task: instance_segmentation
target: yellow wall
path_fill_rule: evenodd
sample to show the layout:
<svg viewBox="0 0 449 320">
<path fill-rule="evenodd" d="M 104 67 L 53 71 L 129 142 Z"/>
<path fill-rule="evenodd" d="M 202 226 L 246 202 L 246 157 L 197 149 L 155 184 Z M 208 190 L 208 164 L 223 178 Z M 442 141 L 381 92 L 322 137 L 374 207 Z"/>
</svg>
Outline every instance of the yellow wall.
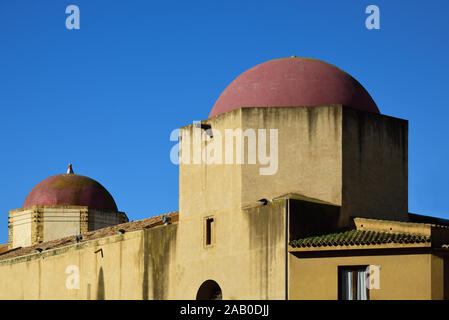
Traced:
<svg viewBox="0 0 449 320">
<path fill-rule="evenodd" d="M 431 254 L 387 254 L 355 256 L 344 256 L 343 251 L 332 257 L 303 257 L 290 254 L 289 261 L 289 299 L 338 299 L 338 266 L 376 265 L 380 266 L 380 290 L 370 289 L 370 300 L 419 299 L 443 299 L 443 260 Z"/>
<path fill-rule="evenodd" d="M 290 193 L 299 194 L 342 207 L 339 226 L 347 226 L 354 216 L 406 221 L 408 217 L 408 148 L 407 144 L 408 122 L 404 120 L 367 112 L 363 112 L 341 105 L 325 105 L 309 107 L 284 107 L 240 108 L 204 121 L 214 131 L 220 132 L 224 141 L 226 129 L 266 129 L 269 141 L 269 129 L 278 129 L 278 171 L 272 175 L 262 175 L 259 170 L 265 166 L 259 163 L 249 165 L 247 146 L 245 143 L 245 164 L 180 164 L 180 215 L 188 215 L 191 209 L 203 212 L 243 207 L 263 198 L 269 199 Z M 183 128 L 193 137 L 194 124 Z M 201 143 L 204 148 L 211 141 Z M 225 154 L 225 141 L 221 147 Z"/>
<path fill-rule="evenodd" d="M 342 219 L 347 219 L 351 217 L 366 217 L 389 220 L 398 220 L 407 221 L 408 217 L 408 121 L 383 115 L 360 111 L 347 107 L 343 107 L 342 139 L 343 143 L 342 166 Z"/>
<path fill-rule="evenodd" d="M 76 235 L 80 234 L 80 217 L 82 209 L 74 208 L 66 208 L 62 207 L 58 208 L 53 207 L 49 207 L 42 210 L 43 230 L 43 237 L 44 241 L 49 241 L 61 238 L 68 236 Z"/>
<path fill-rule="evenodd" d="M 177 285 L 175 299 L 195 299 L 198 290 L 203 282 L 210 279 L 216 281 L 222 289 L 223 299 L 285 299 L 285 200 L 280 200 L 265 206 L 258 203 L 255 207 L 242 210 L 232 210 L 217 212 L 212 212 L 216 220 L 216 243 L 208 247 L 204 247 L 203 236 L 203 218 L 211 214 L 185 216 L 180 218 L 177 247 L 177 271 L 175 276 Z"/>
<path fill-rule="evenodd" d="M 24 247 L 32 245 L 32 222 L 35 211 L 31 209 L 27 209 L 20 212 L 16 212 L 14 215 L 10 213 L 9 218 L 10 235 L 9 244 L 11 248 L 20 247 Z"/>
<path fill-rule="evenodd" d="M 59 239 L 64 237 L 78 235 L 83 233 L 118 224 L 128 222 L 128 218 L 124 212 L 112 212 L 95 209 L 91 209 L 85 206 L 72 206 L 36 205 L 28 208 L 17 209 L 9 211 L 9 248 L 25 247 L 39 243 Z"/>
<path fill-rule="evenodd" d="M 170 285 L 174 278 L 169 278 L 170 266 L 174 256 L 177 225 L 169 225 L 100 239 L 12 259 L 0 261 L 0 299 L 139 299 L 168 298 Z M 67 289 L 66 282 L 69 276 L 66 272 L 67 266 L 77 266 L 79 270 L 80 289 Z M 101 253 L 100 248 L 103 252 L 103 258 Z"/>
<path fill-rule="evenodd" d="M 273 175 L 260 175 L 261 164 L 191 164 L 181 163 L 179 169 L 179 223 L 171 225 L 136 231 L 0 262 L 0 298 L 51 299 L 195 299 L 198 289 L 205 280 L 213 279 L 220 285 L 224 299 L 284 299 L 286 276 L 286 201 L 280 196 L 293 193 L 320 200 L 342 208 L 331 212 L 340 215 L 339 225 L 347 225 L 351 216 L 377 217 L 396 219 L 407 217 L 407 198 L 404 194 L 407 185 L 405 123 L 382 115 L 360 115 L 341 105 L 330 106 L 267 108 L 242 108 L 208 119 L 204 123 L 224 133 L 226 129 L 278 129 L 278 171 Z M 430 255 L 398 255 L 297 259 L 290 256 L 290 298 L 333 299 L 337 297 L 337 265 L 342 264 L 382 264 L 383 286 L 372 298 L 438 298 L 443 290 L 437 286 L 430 287 L 431 276 L 440 281 L 442 264 L 438 259 L 431 260 Z M 68 265 L 79 266 L 81 280 L 80 289 L 68 290 L 64 284 L 68 276 L 65 272 Z M 214 217 L 215 241 L 211 246 L 204 246 L 204 219 L 208 217 Z M 194 124 L 183 128 L 193 140 Z M 256 200 L 279 198 L 265 205 Z M 212 144 L 213 140 L 201 142 L 202 147 Z M 409 274 L 416 278 L 411 284 Z M 391 280 L 398 278 L 397 286 Z"/>
<path fill-rule="evenodd" d="M 215 244 L 205 248 L 203 241 L 203 216 L 192 216 L 181 223 L 130 232 L 68 246 L 20 257 L 0 261 L 0 299 L 195 299 L 199 288 L 203 282 L 209 279 L 215 280 L 221 287 L 224 299 L 285 299 L 285 200 L 279 200 L 265 206 L 259 203 L 239 211 L 223 212 L 216 216 L 216 231 Z M 79 267 L 80 289 L 70 289 L 66 288 L 66 282 L 70 274 L 66 274 L 66 268 L 72 265 Z"/>
</svg>

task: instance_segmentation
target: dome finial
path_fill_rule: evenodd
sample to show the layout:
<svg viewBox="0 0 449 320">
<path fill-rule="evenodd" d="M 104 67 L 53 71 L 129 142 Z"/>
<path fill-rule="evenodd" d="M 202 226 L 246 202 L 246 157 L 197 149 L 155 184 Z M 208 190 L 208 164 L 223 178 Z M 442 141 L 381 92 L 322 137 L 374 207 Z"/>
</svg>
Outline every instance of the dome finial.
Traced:
<svg viewBox="0 0 449 320">
<path fill-rule="evenodd" d="M 72 164 L 70 163 L 68 166 L 67 174 L 74 174 L 74 172 L 72 168 Z"/>
</svg>

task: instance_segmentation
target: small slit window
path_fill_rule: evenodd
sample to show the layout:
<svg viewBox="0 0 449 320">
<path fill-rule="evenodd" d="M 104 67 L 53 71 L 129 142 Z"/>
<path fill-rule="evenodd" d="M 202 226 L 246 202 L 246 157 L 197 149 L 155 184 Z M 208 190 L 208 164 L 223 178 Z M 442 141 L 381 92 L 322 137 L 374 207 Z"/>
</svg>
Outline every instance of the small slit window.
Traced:
<svg viewBox="0 0 449 320">
<path fill-rule="evenodd" d="M 206 217 L 204 221 L 204 236 L 205 246 L 209 246 L 215 243 L 215 221 L 214 217 Z"/>
</svg>

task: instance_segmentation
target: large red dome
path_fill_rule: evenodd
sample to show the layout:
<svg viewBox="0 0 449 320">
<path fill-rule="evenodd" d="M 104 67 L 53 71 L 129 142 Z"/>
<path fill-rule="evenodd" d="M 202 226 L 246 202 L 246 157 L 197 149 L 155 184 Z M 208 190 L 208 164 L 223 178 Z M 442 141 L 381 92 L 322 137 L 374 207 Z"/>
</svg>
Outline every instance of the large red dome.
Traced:
<svg viewBox="0 0 449 320">
<path fill-rule="evenodd" d="M 370 95 L 359 82 L 343 71 L 331 64 L 315 59 L 290 57 L 278 59 L 265 62 L 254 67 L 241 74 L 225 89 L 216 102 L 209 116 L 210 117 L 242 107 L 277 107 L 300 106 L 312 106 L 334 104 L 341 104 L 365 111 L 379 113 L 379 110 Z"/>
<path fill-rule="evenodd" d="M 49 205 L 72 206 L 86 206 L 97 209 L 104 210 L 118 211 L 115 201 L 108 191 L 98 182 L 90 178 L 81 175 L 73 174 L 62 174 L 53 176 L 42 181 L 33 188 L 26 198 L 22 208 L 29 207 L 35 205 Z"/>
</svg>

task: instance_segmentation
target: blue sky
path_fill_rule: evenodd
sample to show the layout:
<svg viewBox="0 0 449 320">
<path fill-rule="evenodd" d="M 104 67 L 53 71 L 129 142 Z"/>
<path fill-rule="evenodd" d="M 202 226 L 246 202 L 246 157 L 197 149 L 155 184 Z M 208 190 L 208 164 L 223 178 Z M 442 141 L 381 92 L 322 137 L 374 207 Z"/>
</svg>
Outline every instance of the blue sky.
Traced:
<svg viewBox="0 0 449 320">
<path fill-rule="evenodd" d="M 65 172 L 68 162 L 73 163 L 75 172 L 92 177 L 104 185 L 114 197 L 120 209 L 134 220 L 178 209 L 178 168 L 169 161 L 169 153 L 174 143 L 169 140 L 170 132 L 175 128 L 206 118 L 222 90 L 243 71 L 266 60 L 293 55 L 321 59 L 336 65 L 360 81 L 371 94 L 383 114 L 409 119 L 409 212 L 449 218 L 449 205 L 447 201 L 449 174 L 446 168 L 448 151 L 449 81 L 448 1 L 356 1 L 352 0 L 282 1 L 146 1 L 50 0 L 42 1 L 0 0 L 0 109 L 2 122 L 0 128 L 0 243 L 8 242 L 8 210 L 20 208 L 28 192 L 40 181 L 52 175 Z M 71 4 L 80 6 L 81 30 L 67 30 L 65 7 Z M 365 9 L 370 3 L 380 7 L 380 30 L 367 30 Z"/>
</svg>

